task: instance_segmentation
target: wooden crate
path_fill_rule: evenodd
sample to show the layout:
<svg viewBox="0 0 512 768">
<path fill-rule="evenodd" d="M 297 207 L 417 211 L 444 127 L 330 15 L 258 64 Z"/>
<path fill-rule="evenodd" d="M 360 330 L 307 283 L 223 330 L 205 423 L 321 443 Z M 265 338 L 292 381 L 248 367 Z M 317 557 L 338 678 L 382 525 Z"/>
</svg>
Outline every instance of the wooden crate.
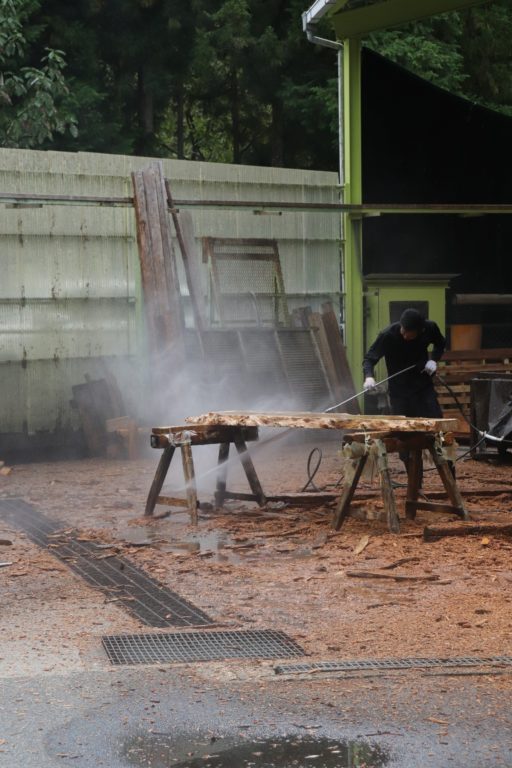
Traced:
<svg viewBox="0 0 512 768">
<path fill-rule="evenodd" d="M 438 367 L 438 375 L 445 380 L 457 397 L 468 420 L 470 419 L 470 380 L 482 374 L 498 373 L 512 373 L 512 348 L 498 348 L 491 349 L 446 351 Z M 448 389 L 436 378 L 435 388 L 445 418 L 454 418 L 458 420 L 458 438 L 469 437 L 470 429 L 468 422 L 464 419 Z"/>
</svg>

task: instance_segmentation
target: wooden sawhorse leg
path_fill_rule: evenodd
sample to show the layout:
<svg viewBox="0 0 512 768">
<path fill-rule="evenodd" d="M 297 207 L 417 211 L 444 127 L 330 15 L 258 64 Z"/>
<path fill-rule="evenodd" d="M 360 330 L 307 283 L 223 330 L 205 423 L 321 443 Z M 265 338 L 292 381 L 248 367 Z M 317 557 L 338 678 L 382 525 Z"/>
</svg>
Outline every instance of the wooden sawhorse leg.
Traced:
<svg viewBox="0 0 512 768">
<path fill-rule="evenodd" d="M 197 496 L 197 492 L 191 444 L 188 442 L 181 445 L 181 449 L 183 469 L 186 486 L 185 487 L 188 505 L 192 525 L 198 525 Z"/>
<path fill-rule="evenodd" d="M 422 481 L 423 469 L 422 449 L 410 449 L 407 471 L 408 477 L 407 492 L 405 508 L 406 518 L 412 520 L 416 518 L 416 505 L 419 495 Z"/>
<path fill-rule="evenodd" d="M 175 451 L 175 446 L 169 445 L 164 449 L 161 457 L 147 498 L 144 516 L 152 516 L 161 490 L 163 485 L 172 459 Z"/>
<path fill-rule="evenodd" d="M 230 447 L 230 442 L 225 443 L 221 443 L 219 447 L 217 479 L 215 497 L 215 503 L 216 507 L 220 508 L 222 507 L 226 497 L 228 463 Z"/>
<path fill-rule="evenodd" d="M 367 460 L 367 455 L 365 454 L 356 460 L 354 476 L 351 481 L 345 482 L 342 494 L 339 500 L 333 520 L 333 527 L 338 531 L 349 513 L 350 504 Z"/>
<path fill-rule="evenodd" d="M 197 492 L 191 446 L 189 442 L 185 442 L 178 446 L 181 450 L 187 500 L 186 505 L 190 513 L 192 524 L 197 525 L 198 521 L 197 504 Z M 163 486 L 175 451 L 177 446 L 173 445 L 167 445 L 164 449 L 161 457 L 147 498 L 144 516 L 152 516 L 156 505 L 160 497 L 160 492 Z M 172 502 L 183 504 L 180 500 L 176 499 Z"/>
<path fill-rule="evenodd" d="M 235 446 L 238 453 L 248 481 L 251 489 L 259 505 L 264 506 L 267 502 L 253 463 L 248 451 L 246 443 L 241 436 L 235 436 L 234 439 Z"/>
<path fill-rule="evenodd" d="M 442 449 L 437 440 L 434 445 L 429 446 L 429 450 L 442 481 L 447 494 L 453 508 L 452 512 L 465 520 L 469 519 L 468 513 L 464 507 L 463 499 L 457 486 L 453 473 L 447 460 L 443 455 Z"/>
</svg>

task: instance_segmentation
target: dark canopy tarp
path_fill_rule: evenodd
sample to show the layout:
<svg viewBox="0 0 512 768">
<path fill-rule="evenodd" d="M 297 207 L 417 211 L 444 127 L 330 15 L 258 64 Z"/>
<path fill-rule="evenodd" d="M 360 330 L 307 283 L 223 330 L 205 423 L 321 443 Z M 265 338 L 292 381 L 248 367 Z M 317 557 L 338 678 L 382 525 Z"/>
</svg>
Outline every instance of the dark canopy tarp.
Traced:
<svg viewBox="0 0 512 768">
<path fill-rule="evenodd" d="M 362 50 L 362 84 L 363 200 L 369 203 L 512 203 L 512 119 L 464 100 L 436 87 L 367 49 Z M 462 273 L 453 283 L 456 291 L 512 293 L 512 215 L 488 215 L 483 217 L 390 215 L 366 220 L 364 224 L 363 267 L 366 274 L 374 272 L 441 272 Z"/>
</svg>

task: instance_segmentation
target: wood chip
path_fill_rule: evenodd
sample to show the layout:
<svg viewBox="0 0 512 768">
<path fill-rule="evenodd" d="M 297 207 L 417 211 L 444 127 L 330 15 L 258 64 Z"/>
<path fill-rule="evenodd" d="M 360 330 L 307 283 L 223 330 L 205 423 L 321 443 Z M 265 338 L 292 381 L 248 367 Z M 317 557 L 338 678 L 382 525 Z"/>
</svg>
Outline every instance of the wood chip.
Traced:
<svg viewBox="0 0 512 768">
<path fill-rule="evenodd" d="M 368 546 L 370 539 L 371 538 L 367 535 L 363 535 L 357 544 L 354 548 L 354 554 L 357 555 L 364 551 L 364 549 Z"/>
</svg>

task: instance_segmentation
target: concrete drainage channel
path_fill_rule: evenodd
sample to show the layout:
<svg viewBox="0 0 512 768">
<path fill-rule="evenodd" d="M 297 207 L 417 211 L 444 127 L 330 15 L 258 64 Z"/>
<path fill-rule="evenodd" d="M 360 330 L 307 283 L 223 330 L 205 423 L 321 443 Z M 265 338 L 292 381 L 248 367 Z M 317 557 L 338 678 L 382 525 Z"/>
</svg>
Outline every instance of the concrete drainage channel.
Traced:
<svg viewBox="0 0 512 768">
<path fill-rule="evenodd" d="M 46 549 L 84 579 L 88 584 L 117 599 L 119 604 L 142 623 L 152 627 L 201 626 L 211 625 L 212 621 L 204 612 L 150 577 L 125 558 L 115 555 L 106 557 L 93 542 L 86 541 L 68 531 L 65 523 L 48 519 L 34 507 L 20 499 L 0 500 L 0 517 L 26 534 L 28 538 L 40 547 Z"/>
<path fill-rule="evenodd" d="M 7 499 L 0 502 L 0 517 L 20 529 L 37 545 L 48 550 L 92 586 L 111 596 L 115 594 L 119 604 L 144 624 L 155 627 L 178 627 L 210 626 L 213 622 L 204 612 L 150 577 L 126 559 L 115 555 L 104 558 L 94 544 L 66 531 L 64 522 L 50 520 L 34 507 L 20 499 Z M 184 663 L 233 659 L 280 659 L 305 655 L 303 650 L 284 633 L 272 630 L 243 630 L 235 631 L 181 632 L 110 636 L 102 638 L 103 646 L 111 663 L 117 665 L 168 663 Z"/>
</svg>

